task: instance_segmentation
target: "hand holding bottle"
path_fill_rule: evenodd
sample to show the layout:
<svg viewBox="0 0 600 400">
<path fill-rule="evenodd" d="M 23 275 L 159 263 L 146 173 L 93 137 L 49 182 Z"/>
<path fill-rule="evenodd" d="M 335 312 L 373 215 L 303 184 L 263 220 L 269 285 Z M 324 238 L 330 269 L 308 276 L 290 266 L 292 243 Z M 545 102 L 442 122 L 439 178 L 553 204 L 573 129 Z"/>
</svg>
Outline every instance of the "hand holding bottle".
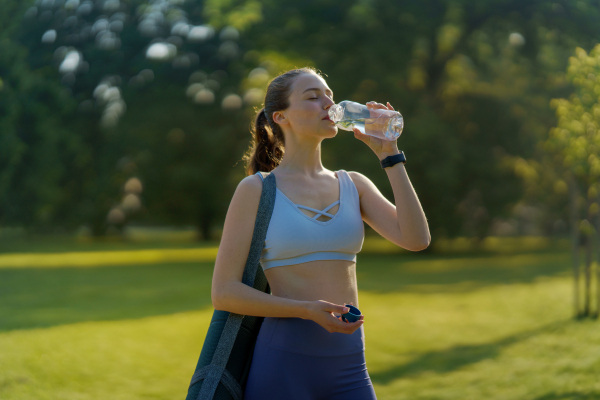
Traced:
<svg viewBox="0 0 600 400">
<path fill-rule="evenodd" d="M 382 128 L 376 124 L 365 125 L 366 134 L 361 132 L 358 128 L 354 127 L 353 130 L 355 138 L 359 139 L 369 146 L 374 153 L 378 156 L 380 160 L 390 155 L 396 154 L 400 153 L 397 146 L 397 137 L 392 140 L 384 140 L 369 134 L 369 130 L 376 130 Z M 387 106 L 374 102 L 368 102 L 366 105 L 373 116 L 377 116 L 382 112 L 377 110 L 389 110 L 394 111 L 394 109 L 388 101 Z"/>
<path fill-rule="evenodd" d="M 402 115 L 398 112 L 381 105 L 383 107 L 371 107 L 370 105 L 379 103 L 371 102 L 365 105 L 351 101 L 345 100 L 333 105 L 328 110 L 329 119 L 336 124 L 339 129 L 351 131 L 355 128 L 359 129 L 361 133 L 369 135 L 385 140 L 392 141 L 396 139 L 401 135 L 404 125 L 404 121 Z"/>
</svg>

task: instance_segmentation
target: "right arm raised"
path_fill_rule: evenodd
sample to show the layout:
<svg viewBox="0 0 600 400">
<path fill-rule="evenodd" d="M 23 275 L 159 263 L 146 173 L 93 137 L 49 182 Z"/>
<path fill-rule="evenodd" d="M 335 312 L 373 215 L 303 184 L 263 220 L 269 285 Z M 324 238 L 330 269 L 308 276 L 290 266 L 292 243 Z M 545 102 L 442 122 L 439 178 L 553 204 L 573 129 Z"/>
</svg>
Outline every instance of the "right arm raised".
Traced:
<svg viewBox="0 0 600 400">
<path fill-rule="evenodd" d="M 238 185 L 228 208 L 214 269 L 211 294 L 214 309 L 245 315 L 267 317 L 297 317 L 307 319 L 309 312 L 309 302 L 290 299 L 275 296 L 262 292 L 242 283 L 243 273 L 250 249 L 254 227 L 262 190 L 262 179 L 256 175 L 251 175 L 243 179 Z"/>
</svg>

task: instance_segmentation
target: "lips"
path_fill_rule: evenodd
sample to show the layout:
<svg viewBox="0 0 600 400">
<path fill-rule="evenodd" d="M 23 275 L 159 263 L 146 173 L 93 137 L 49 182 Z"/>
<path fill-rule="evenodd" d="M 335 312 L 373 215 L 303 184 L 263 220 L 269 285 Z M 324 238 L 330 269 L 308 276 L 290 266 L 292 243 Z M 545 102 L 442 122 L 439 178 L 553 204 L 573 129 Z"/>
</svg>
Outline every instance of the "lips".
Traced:
<svg viewBox="0 0 600 400">
<path fill-rule="evenodd" d="M 323 120 L 327 120 L 331 121 L 329 117 L 330 116 L 327 116 L 323 118 Z"/>
</svg>

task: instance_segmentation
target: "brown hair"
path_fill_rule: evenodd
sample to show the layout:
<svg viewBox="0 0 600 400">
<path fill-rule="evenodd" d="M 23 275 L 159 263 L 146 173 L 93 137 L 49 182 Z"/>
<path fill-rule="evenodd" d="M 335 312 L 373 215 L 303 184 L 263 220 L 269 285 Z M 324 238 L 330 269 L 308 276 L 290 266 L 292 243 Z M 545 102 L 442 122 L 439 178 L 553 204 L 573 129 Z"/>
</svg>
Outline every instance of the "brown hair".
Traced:
<svg viewBox="0 0 600 400">
<path fill-rule="evenodd" d="M 289 98 L 291 91 L 291 87 L 296 77 L 305 73 L 312 73 L 317 75 L 323 77 L 318 71 L 311 67 L 303 67 L 305 68 L 292 69 L 277 76 L 268 83 L 265 98 L 263 103 L 264 107 L 257 111 L 251 131 L 252 137 L 250 146 L 242 159 L 245 163 L 245 167 L 247 175 L 252 175 L 259 171 L 270 172 L 280 163 L 285 151 L 284 147 L 285 143 L 283 132 L 277 123 L 274 122 L 272 118 L 274 112 L 287 109 L 290 105 Z"/>
</svg>

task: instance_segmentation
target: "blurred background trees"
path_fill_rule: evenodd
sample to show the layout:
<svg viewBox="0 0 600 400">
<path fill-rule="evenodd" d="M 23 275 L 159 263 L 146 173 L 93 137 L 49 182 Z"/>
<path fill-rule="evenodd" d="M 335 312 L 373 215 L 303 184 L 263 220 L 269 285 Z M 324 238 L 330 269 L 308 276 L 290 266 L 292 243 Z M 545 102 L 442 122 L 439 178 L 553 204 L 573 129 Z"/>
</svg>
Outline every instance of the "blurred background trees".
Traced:
<svg viewBox="0 0 600 400">
<path fill-rule="evenodd" d="M 130 223 L 195 225 L 202 239 L 214 238 L 222 224 L 233 190 L 244 174 L 240 160 L 250 141 L 249 127 L 255 107 L 260 107 L 267 81 L 285 69 L 313 64 L 325 74 L 337 100 L 389 102 L 405 116 L 406 127 L 398 146 L 408 154 L 410 175 L 428 217 L 433 237 L 566 233 L 568 217 L 566 178 L 558 172 L 541 173 L 547 162 L 542 148 L 551 130 L 562 129 L 550 105 L 552 99 L 568 98 L 577 84 L 565 73 L 576 48 L 591 49 L 600 35 L 599 12 L 596 2 L 449 1 L 396 2 L 391 0 L 323 1 L 308 0 L 301 2 L 234 0 L 185 1 L 47 0 L 17 2 L 0 0 L 0 226 L 23 225 L 36 230 L 72 230 L 84 225 L 98 236 Z M 386 176 L 365 146 L 341 130 L 336 139 L 323 142 L 323 162 L 329 169 L 359 170 L 371 178 L 391 202 L 394 198 Z M 581 122 L 582 113 L 570 118 Z"/>
</svg>

